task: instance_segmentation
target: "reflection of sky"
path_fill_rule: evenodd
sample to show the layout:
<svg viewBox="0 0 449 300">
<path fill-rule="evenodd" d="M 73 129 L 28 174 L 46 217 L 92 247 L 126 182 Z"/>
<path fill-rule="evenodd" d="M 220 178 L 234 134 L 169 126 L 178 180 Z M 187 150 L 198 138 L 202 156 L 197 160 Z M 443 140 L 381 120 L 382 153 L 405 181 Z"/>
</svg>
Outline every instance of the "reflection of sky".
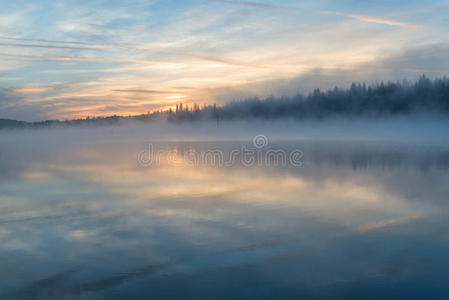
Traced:
<svg viewBox="0 0 449 300">
<path fill-rule="evenodd" d="M 114 296 L 127 298 L 131 295 L 154 295 L 164 298 L 178 298 L 180 292 L 190 297 L 226 298 L 251 292 L 248 298 L 260 299 L 264 295 L 283 290 L 285 297 L 312 296 L 323 299 L 329 294 L 343 297 L 349 289 L 358 297 L 365 290 L 389 292 L 404 296 L 412 290 L 418 295 L 431 288 L 442 289 L 439 277 L 448 274 L 441 266 L 445 265 L 448 235 L 444 225 L 447 208 L 443 201 L 447 192 L 447 168 L 440 168 L 428 161 L 440 161 L 445 151 L 427 151 L 423 157 L 417 149 L 413 155 L 405 150 L 384 148 L 368 151 L 356 146 L 351 150 L 317 144 L 313 146 L 293 144 L 305 150 L 305 165 L 300 168 L 229 167 L 220 168 L 203 165 L 195 167 L 180 161 L 174 166 L 163 160 L 160 166 L 144 167 L 137 165 L 136 156 L 142 145 L 87 142 L 76 145 L 52 145 L 48 156 L 31 149 L 21 151 L 22 166 L 15 174 L 1 179 L 0 212 L 0 296 L 26 298 L 32 295 L 46 299 L 83 296 L 94 299 Z M 16 154 L 3 149 L 1 163 Z M 385 167 L 383 161 L 390 161 L 391 156 L 402 162 Z M 208 145 L 190 143 L 189 148 L 205 149 Z M 427 168 L 423 168 L 422 157 L 427 159 Z M 186 146 L 170 144 L 173 149 Z M 221 144 L 226 150 L 235 146 Z"/>
<path fill-rule="evenodd" d="M 289 80 L 312 74 L 318 70 L 320 75 L 333 74 L 330 84 L 342 84 L 349 80 L 402 79 L 424 73 L 433 76 L 447 73 L 447 52 L 448 7 L 446 1 L 301 1 L 283 0 L 274 1 L 178 0 L 82 1 L 20 1 L 3 1 L 0 16 L 0 99 L 1 117 L 25 119 L 66 118 L 93 115 L 140 113 L 157 109 L 165 109 L 178 103 L 208 103 L 227 100 L 244 95 L 279 93 L 296 93 L 301 88 L 323 86 L 323 78 L 311 76 L 306 87 L 295 81 L 289 84 Z M 343 83 L 337 79 L 348 76 Z"/>
</svg>

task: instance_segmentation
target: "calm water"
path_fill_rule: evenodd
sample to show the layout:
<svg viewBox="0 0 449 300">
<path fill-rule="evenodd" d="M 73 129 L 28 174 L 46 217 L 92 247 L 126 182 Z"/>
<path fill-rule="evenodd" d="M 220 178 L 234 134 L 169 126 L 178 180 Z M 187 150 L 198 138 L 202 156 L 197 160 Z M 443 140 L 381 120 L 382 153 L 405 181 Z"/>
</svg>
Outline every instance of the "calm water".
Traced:
<svg viewBox="0 0 449 300">
<path fill-rule="evenodd" d="M 145 166 L 137 158 L 148 146 L 148 140 L 121 141 L 88 139 L 75 142 L 54 142 L 35 138 L 27 142 L 15 141 L 2 144 L 0 151 L 0 299 L 204 299 L 449 299 L 449 279 L 449 147 L 441 146 L 363 142 L 338 142 L 284 141 L 272 142 L 267 148 L 287 151 L 302 150 L 301 165 L 256 163 L 249 166 L 237 159 L 234 164 L 225 165 L 210 161 L 187 162 L 184 153 L 203 153 L 210 149 L 221 151 L 225 157 L 235 149 L 251 146 L 251 142 L 159 142 L 154 144 L 158 161 Z"/>
</svg>

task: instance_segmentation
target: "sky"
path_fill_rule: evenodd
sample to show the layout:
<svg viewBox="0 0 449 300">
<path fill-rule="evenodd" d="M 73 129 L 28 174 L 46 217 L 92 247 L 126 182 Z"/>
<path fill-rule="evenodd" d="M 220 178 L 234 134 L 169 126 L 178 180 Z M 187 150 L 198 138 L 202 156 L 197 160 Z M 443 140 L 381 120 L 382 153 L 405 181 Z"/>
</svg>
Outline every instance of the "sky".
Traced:
<svg viewBox="0 0 449 300">
<path fill-rule="evenodd" d="M 449 1 L 419 0 L 373 0 L 367 1 L 345 0 L 259 0 L 251 1 L 229 0 L 62 0 L 0 1 L 0 117 L 31 121 L 47 119 L 66 119 L 113 115 L 131 115 L 167 109 L 179 103 L 190 104 L 220 104 L 249 97 L 274 95 L 278 96 L 309 92 L 313 88 L 328 88 L 347 85 L 353 82 L 378 82 L 382 80 L 413 80 L 422 74 L 434 77 L 448 75 L 449 66 Z"/>
</svg>

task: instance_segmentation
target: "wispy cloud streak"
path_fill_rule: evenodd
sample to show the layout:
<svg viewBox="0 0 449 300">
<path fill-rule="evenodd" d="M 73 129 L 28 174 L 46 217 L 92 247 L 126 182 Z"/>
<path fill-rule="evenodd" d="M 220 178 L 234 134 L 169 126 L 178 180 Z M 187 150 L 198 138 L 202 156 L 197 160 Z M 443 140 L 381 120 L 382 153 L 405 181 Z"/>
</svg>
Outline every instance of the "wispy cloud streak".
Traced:
<svg viewBox="0 0 449 300">
<path fill-rule="evenodd" d="M 420 13 L 419 19 L 427 30 L 416 32 L 423 27 L 414 23 L 418 20 L 406 17 L 416 15 L 416 6 L 392 5 L 386 14 L 384 6 L 373 3 L 363 12 L 344 4 L 336 6 L 331 3 L 313 4 L 306 1 L 240 0 L 214 0 L 188 1 L 181 5 L 175 1 L 162 5 L 152 5 L 158 1 L 139 1 L 124 5 L 121 1 L 106 4 L 102 1 L 75 2 L 63 1 L 57 5 L 51 2 L 35 0 L 41 4 L 31 8 L 11 6 L 4 7 L 0 21 L 0 71 L 3 75 L 0 87 L 15 89 L 17 96 L 4 95 L 0 114 L 5 117 L 32 120 L 44 118 L 74 118 L 97 114 L 134 114 L 154 108 L 167 108 L 175 103 L 204 104 L 219 103 L 252 96 L 289 95 L 308 91 L 313 87 L 327 88 L 336 85 L 344 85 L 349 81 L 369 81 L 386 73 L 389 79 L 412 78 L 418 72 L 446 75 L 445 60 L 446 46 L 438 48 L 436 44 L 447 44 L 447 39 L 443 27 L 436 25 L 442 13 L 431 19 Z M 403 56 L 403 49 L 412 49 L 416 43 L 426 48 Z"/>
<path fill-rule="evenodd" d="M 117 89 L 112 91 L 114 91 L 114 92 L 133 93 L 152 94 L 172 94 L 173 92 L 174 91 L 166 90 L 155 90 L 137 89 Z"/>
<path fill-rule="evenodd" d="M 333 15 L 346 17 L 355 19 L 361 21 L 365 22 L 381 24 L 385 25 L 396 26 L 405 28 L 417 31 L 423 30 L 423 26 L 418 24 L 403 22 L 384 18 L 372 16 L 363 15 L 355 14 L 348 14 L 339 12 L 327 11 L 319 11 L 320 14 L 327 15 Z"/>
<path fill-rule="evenodd" d="M 0 39 L 6 40 L 19 41 L 23 41 L 49 43 L 71 44 L 82 45 L 87 45 L 89 46 L 93 44 L 87 42 L 71 41 L 53 40 L 41 39 L 21 38 L 10 37 L 4 36 L 0 36 Z"/>
<path fill-rule="evenodd" d="M 263 3 L 248 1 L 228 0 L 208 0 L 214 2 L 218 2 L 232 4 L 243 6 L 244 6 L 267 9 L 284 10 L 297 10 L 298 8 L 289 7 L 276 5 L 272 5 Z"/>
<path fill-rule="evenodd" d="M 403 218 L 393 219 L 382 221 L 375 223 L 368 224 L 355 228 L 355 231 L 361 232 L 365 232 L 377 230 L 408 223 L 417 220 L 422 219 L 427 216 L 424 214 L 415 214 Z"/>
<path fill-rule="evenodd" d="M 1 43 L 0 41 L 0 46 L 14 47 L 18 47 L 43 48 L 61 49 L 80 50 L 99 50 L 99 48 L 87 47 L 66 46 L 54 45 L 35 44 L 17 43 Z"/>
<path fill-rule="evenodd" d="M 333 11 L 307 11 L 312 13 L 324 15 L 333 15 L 345 17 L 355 19 L 364 22 L 366 22 L 387 25 L 400 27 L 416 31 L 420 31 L 424 28 L 422 25 L 394 20 L 380 17 L 374 16 L 355 14 L 351 14 Z M 292 7 L 273 5 L 262 3 L 249 1 L 229 0 L 209 0 L 209 1 L 225 3 L 258 8 L 291 11 L 295 11 L 302 10 L 296 7 Z"/>
<path fill-rule="evenodd" d="M 267 67 L 259 65 L 248 63 L 240 62 L 229 59 L 212 56 L 204 55 L 200 55 L 182 52 L 170 52 L 166 51 L 168 52 L 162 52 L 160 53 L 165 53 L 170 55 L 181 56 L 189 58 L 193 58 L 207 61 L 214 62 L 227 65 L 239 66 L 242 67 L 259 68 L 263 69 Z"/>
</svg>

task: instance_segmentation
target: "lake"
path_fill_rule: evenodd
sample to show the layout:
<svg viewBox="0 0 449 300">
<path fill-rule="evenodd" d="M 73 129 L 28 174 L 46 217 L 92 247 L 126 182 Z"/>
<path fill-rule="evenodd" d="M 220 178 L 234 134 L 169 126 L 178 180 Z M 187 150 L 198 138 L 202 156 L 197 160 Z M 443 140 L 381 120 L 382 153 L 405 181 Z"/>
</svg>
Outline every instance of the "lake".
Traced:
<svg viewBox="0 0 449 300">
<path fill-rule="evenodd" d="M 448 299 L 449 257 L 449 144 L 443 143 L 387 142 L 383 141 L 291 139 L 260 136 L 256 139 L 194 140 L 175 141 L 146 138 L 116 139 L 99 135 L 95 138 L 56 138 L 38 133 L 12 133 L 0 149 L 0 299 L 193 299 Z"/>
</svg>

